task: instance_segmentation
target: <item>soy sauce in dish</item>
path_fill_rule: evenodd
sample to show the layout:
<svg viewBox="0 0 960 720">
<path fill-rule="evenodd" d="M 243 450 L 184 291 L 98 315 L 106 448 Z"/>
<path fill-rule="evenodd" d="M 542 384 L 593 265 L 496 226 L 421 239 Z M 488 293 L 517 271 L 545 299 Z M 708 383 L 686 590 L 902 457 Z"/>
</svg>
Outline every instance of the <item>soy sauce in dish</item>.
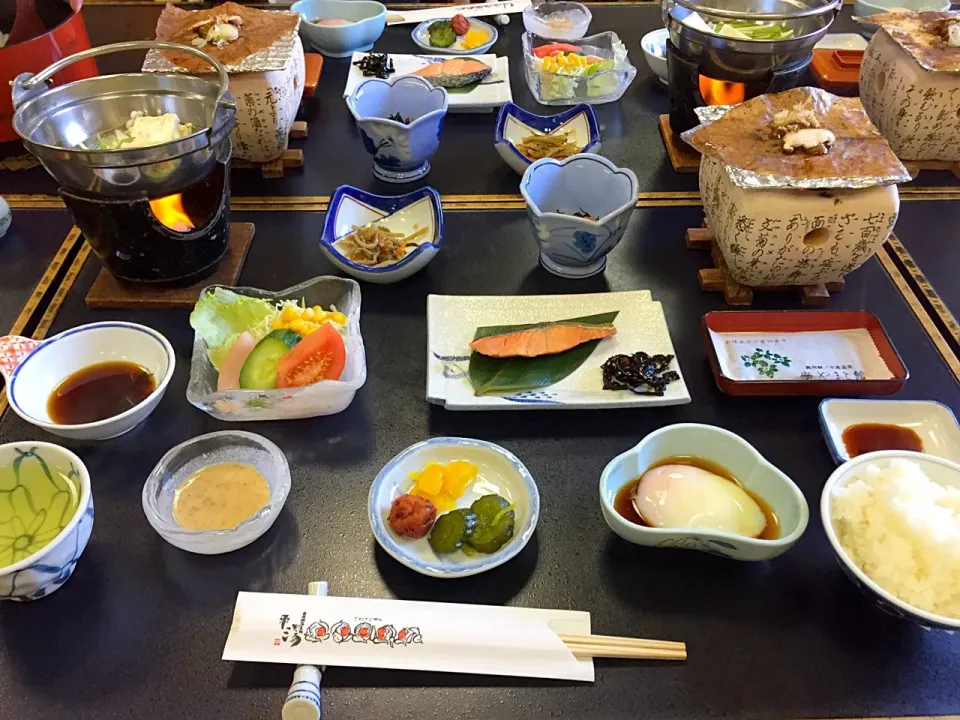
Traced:
<svg viewBox="0 0 960 720">
<path fill-rule="evenodd" d="M 49 397 L 47 404 L 47 412 L 52 422 L 62 425 L 74 425 L 100 421 L 123 413 L 146 399 L 157 387 L 155 378 L 148 370 L 132 362 L 120 361 L 111 361 L 90 365 L 71 374 L 56 387 Z"/>
<path fill-rule="evenodd" d="M 920 436 L 912 429 L 905 427 L 891 424 L 869 423 L 850 425 L 842 433 L 842 440 L 848 454 L 852 458 L 874 451 L 887 450 L 899 450 L 923 452 L 923 442 Z"/>
<path fill-rule="evenodd" d="M 614 509 L 621 517 L 634 524 L 651 527 L 638 512 L 634 504 L 634 494 L 645 473 L 656 468 L 668 465 L 685 465 L 712 473 L 735 484 L 747 494 L 760 508 L 766 521 L 763 531 L 755 537 L 759 539 L 771 540 L 779 538 L 781 531 L 779 519 L 771 506 L 761 497 L 746 487 L 729 471 L 719 464 L 694 456 L 675 456 L 663 459 L 654 464 L 638 477 L 628 482 L 617 491 L 613 503 Z"/>
</svg>

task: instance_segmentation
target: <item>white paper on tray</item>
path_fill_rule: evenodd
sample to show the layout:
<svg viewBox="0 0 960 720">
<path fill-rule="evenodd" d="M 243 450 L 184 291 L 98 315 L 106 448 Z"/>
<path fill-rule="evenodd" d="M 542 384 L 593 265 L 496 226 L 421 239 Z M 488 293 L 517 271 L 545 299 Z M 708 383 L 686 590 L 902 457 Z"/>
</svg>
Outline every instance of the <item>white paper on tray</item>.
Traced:
<svg viewBox="0 0 960 720">
<path fill-rule="evenodd" d="M 451 18 L 458 14 L 462 14 L 467 17 L 480 17 L 505 14 L 519 13 L 532 4 L 531 0 L 506 0 L 495 3 L 479 3 L 464 5 L 455 5 L 418 10 L 396 10 L 388 7 L 387 24 L 392 25 L 418 23 L 428 20 Z"/>
<path fill-rule="evenodd" d="M 893 374 L 883 361 L 868 330 L 860 328 L 845 330 L 780 333 L 718 333 L 710 330 L 711 339 L 723 375 L 734 380 L 813 380 L 879 380 L 892 378 Z"/>
<path fill-rule="evenodd" d="M 507 56 L 486 55 L 470 56 L 494 69 L 492 73 L 468 91 L 451 92 L 448 97 L 448 112 L 489 112 L 513 100 L 509 76 L 509 65 Z M 452 59 L 450 55 L 410 54 L 389 54 L 396 71 L 395 76 L 410 74 L 430 64 Z M 370 53 L 354 52 L 343 94 L 347 98 L 363 82 L 371 78 L 364 77 L 362 71 L 354 64 Z"/>
<path fill-rule="evenodd" d="M 232 625 L 223 653 L 223 660 L 397 669 L 572 680 L 590 682 L 594 681 L 593 661 L 576 659 L 556 634 L 590 634 L 590 616 L 587 612 L 360 598 L 327 597 L 241 592 L 238 596 Z"/>
</svg>

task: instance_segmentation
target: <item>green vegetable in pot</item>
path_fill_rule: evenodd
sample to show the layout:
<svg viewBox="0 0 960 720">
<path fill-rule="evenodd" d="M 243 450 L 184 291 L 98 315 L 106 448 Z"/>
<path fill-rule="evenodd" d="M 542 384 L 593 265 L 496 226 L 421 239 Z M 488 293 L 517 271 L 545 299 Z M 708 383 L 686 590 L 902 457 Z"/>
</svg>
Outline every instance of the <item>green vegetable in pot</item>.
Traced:
<svg viewBox="0 0 960 720">
<path fill-rule="evenodd" d="M 429 25 L 427 30 L 429 39 L 429 44 L 434 47 L 447 48 L 451 46 L 455 43 L 457 36 L 448 20 L 438 20 Z"/>
</svg>

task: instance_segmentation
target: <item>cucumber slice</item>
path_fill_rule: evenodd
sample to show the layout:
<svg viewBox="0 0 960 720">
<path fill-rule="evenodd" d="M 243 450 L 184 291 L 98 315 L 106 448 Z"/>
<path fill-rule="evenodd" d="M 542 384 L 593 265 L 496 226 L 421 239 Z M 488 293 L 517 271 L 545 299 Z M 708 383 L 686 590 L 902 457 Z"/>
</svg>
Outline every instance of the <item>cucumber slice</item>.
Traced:
<svg viewBox="0 0 960 720">
<path fill-rule="evenodd" d="M 274 336 L 275 332 L 289 332 L 287 331 L 275 331 L 265 337 L 255 346 L 242 367 L 239 378 L 241 389 L 273 389 L 277 387 L 277 368 L 280 359 L 290 351 L 290 347 L 285 340 Z"/>
<path fill-rule="evenodd" d="M 279 329 L 273 331 L 266 336 L 271 337 L 282 341 L 291 349 L 302 340 L 300 335 L 292 330 L 286 329 Z"/>
</svg>

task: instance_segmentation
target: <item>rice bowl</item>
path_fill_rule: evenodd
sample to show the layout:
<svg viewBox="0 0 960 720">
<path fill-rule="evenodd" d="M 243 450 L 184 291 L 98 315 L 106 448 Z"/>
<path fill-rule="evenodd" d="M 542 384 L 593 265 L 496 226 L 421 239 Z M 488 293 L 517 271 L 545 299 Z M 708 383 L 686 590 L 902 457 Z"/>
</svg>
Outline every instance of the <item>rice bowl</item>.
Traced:
<svg viewBox="0 0 960 720">
<path fill-rule="evenodd" d="M 860 456 L 838 468 L 826 483 L 821 500 L 822 521 L 829 540 L 851 578 L 877 595 L 880 606 L 928 627 L 960 630 L 960 464 L 922 454 L 898 451 L 883 451 Z"/>
</svg>

